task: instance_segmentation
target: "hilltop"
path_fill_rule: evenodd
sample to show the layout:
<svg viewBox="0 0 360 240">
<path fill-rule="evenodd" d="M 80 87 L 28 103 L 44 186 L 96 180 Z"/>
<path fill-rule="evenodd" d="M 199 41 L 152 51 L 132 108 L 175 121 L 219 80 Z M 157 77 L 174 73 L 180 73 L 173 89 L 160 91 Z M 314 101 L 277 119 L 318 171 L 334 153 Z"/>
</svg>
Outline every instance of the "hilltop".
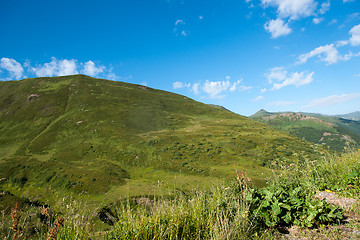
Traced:
<svg viewBox="0 0 360 240">
<path fill-rule="evenodd" d="M 329 147 L 333 150 L 339 151 L 343 151 L 348 142 L 352 145 L 358 146 L 360 142 L 360 122 L 358 121 L 332 116 L 310 113 L 280 112 L 274 113 L 265 111 L 263 108 L 249 118 L 262 122 L 298 137 L 314 143 L 324 145 Z"/>
<path fill-rule="evenodd" d="M 18 195 L 40 199 L 48 198 L 53 194 L 75 193 L 96 196 L 97 200 L 113 201 L 121 197 L 174 191 L 209 185 L 214 181 L 223 180 L 227 181 L 234 178 L 234 169 L 245 169 L 256 184 L 262 186 L 271 174 L 271 170 L 279 164 L 298 162 L 304 159 L 318 159 L 320 154 L 312 149 L 310 143 L 261 123 L 236 114 L 226 110 L 201 103 L 180 95 L 139 85 L 93 78 L 82 75 L 59 77 L 26 79 L 19 81 L 0 82 L 0 177 L 8 179 L 0 183 L 1 187 Z"/>
</svg>

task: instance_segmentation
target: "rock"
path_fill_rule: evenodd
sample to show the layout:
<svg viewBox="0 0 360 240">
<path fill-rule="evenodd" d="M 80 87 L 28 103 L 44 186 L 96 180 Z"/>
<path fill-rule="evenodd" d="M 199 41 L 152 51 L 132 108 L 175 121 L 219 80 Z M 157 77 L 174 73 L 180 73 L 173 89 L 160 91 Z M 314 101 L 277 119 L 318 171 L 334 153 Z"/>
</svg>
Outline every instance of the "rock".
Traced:
<svg viewBox="0 0 360 240">
<path fill-rule="evenodd" d="M 35 100 L 41 96 L 38 94 L 32 94 L 28 96 L 27 101 L 30 102 Z"/>
<path fill-rule="evenodd" d="M 321 200 L 325 199 L 325 201 L 331 204 L 338 206 L 342 208 L 350 209 L 354 204 L 358 202 L 356 199 L 351 198 L 341 197 L 337 196 L 335 192 L 327 191 L 321 191 L 316 194 L 315 197 Z"/>
</svg>

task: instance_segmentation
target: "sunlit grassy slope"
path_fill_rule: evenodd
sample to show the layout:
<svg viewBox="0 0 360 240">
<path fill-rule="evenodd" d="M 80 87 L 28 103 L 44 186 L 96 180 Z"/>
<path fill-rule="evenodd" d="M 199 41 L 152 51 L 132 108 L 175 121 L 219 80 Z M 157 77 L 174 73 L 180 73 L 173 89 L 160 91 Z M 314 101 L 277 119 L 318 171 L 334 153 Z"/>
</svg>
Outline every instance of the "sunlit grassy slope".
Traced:
<svg viewBox="0 0 360 240">
<path fill-rule="evenodd" d="M 360 121 L 356 121 L 352 120 L 318 114 L 286 112 L 274 113 L 268 112 L 264 110 L 260 110 L 249 118 L 260 121 L 276 128 L 287 132 L 293 135 L 314 143 L 328 146 L 330 149 L 338 151 L 343 151 L 347 143 L 358 146 L 360 142 Z"/>
<path fill-rule="evenodd" d="M 258 184 L 264 183 L 264 179 L 278 162 L 287 162 L 300 161 L 304 158 L 316 159 L 320 154 L 313 151 L 309 143 L 260 123 L 220 108 L 215 108 L 180 95 L 141 86 L 120 82 L 97 79 L 82 75 L 60 77 L 27 79 L 19 81 L 0 82 L 0 177 L 8 179 L 2 182 L 2 188 L 27 196 L 37 195 L 41 197 L 51 192 L 68 192 L 89 194 L 101 199 L 107 194 L 105 199 L 115 199 L 119 197 L 151 193 L 160 187 L 166 191 L 189 188 L 208 184 L 219 179 L 228 180 L 234 178 L 234 168 L 246 170 L 251 178 Z"/>
</svg>

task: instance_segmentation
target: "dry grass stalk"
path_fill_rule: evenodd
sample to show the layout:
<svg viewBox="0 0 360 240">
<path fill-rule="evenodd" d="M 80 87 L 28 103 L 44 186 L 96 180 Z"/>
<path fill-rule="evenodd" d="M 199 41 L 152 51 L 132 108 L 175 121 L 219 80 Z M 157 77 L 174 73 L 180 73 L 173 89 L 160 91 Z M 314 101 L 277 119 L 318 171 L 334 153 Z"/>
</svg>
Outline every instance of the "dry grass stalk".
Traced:
<svg viewBox="0 0 360 240">
<path fill-rule="evenodd" d="M 13 223 L 11 228 L 15 233 L 13 237 L 13 239 L 17 239 L 19 235 L 20 231 L 20 227 L 18 226 L 20 218 L 21 217 L 19 211 L 19 203 L 17 202 L 15 206 L 16 207 L 11 210 L 11 216 Z"/>
<path fill-rule="evenodd" d="M 49 221 L 50 220 L 50 216 L 48 211 L 48 207 L 47 209 L 44 205 L 41 210 L 41 214 L 45 216 L 45 222 Z"/>
<path fill-rule="evenodd" d="M 239 187 L 243 195 L 244 200 L 249 190 L 250 184 L 251 181 L 246 172 L 242 170 L 243 171 L 239 172 L 235 169 L 236 176 Z"/>
<path fill-rule="evenodd" d="M 55 240 L 57 239 L 57 235 L 61 226 L 63 226 L 64 220 L 64 218 L 57 218 L 55 222 L 53 228 L 50 230 L 49 235 L 47 239 L 48 240 Z"/>
</svg>

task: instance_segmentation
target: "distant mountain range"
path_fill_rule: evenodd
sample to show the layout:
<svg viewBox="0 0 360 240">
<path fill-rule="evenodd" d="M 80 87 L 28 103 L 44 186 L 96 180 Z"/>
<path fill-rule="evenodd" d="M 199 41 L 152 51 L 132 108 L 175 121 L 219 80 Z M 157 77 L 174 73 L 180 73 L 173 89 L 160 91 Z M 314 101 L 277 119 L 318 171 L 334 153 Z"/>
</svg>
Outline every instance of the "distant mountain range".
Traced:
<svg viewBox="0 0 360 240">
<path fill-rule="evenodd" d="M 338 151 L 343 151 L 346 146 L 348 145 L 357 147 L 360 142 L 360 121 L 352 120 L 349 118 L 357 119 L 359 112 L 352 113 L 344 115 L 333 116 L 302 112 L 298 113 L 292 112 L 268 112 L 262 109 L 250 117 L 250 118 L 267 124 L 274 127 L 311 142 L 327 146 L 332 149 Z"/>
</svg>

